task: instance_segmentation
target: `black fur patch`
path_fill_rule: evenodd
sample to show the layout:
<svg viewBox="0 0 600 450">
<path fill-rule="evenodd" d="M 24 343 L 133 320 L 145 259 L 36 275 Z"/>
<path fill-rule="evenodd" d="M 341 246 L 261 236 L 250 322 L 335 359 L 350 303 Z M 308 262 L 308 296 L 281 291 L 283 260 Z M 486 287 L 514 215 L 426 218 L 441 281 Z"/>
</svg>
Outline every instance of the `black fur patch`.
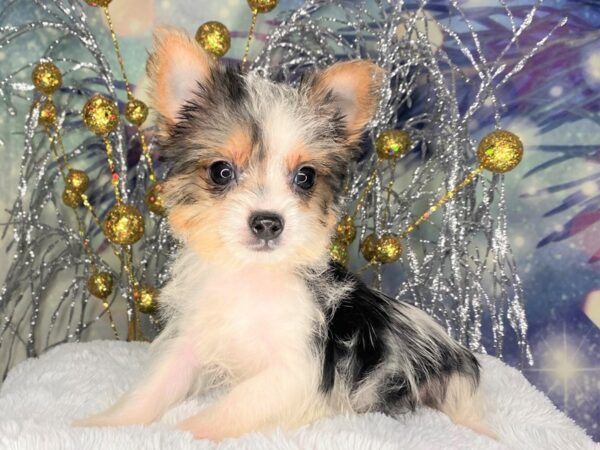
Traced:
<svg viewBox="0 0 600 450">
<path fill-rule="evenodd" d="M 343 282 L 352 281 L 356 282 L 354 290 L 338 304 L 335 310 L 330 312 L 325 349 L 325 357 L 323 361 L 323 377 L 321 387 L 323 391 L 327 392 L 333 388 L 337 363 L 342 360 L 349 365 L 352 384 L 360 382 L 383 358 L 384 350 L 384 345 L 381 339 L 384 329 L 387 325 L 383 310 L 377 296 L 361 282 L 355 279 L 339 265 L 332 263 L 330 272 L 335 282 Z"/>
<path fill-rule="evenodd" d="M 328 271 L 324 275 L 330 283 L 351 283 L 354 287 L 345 297 L 325 311 L 328 320 L 326 335 L 322 343 L 323 357 L 321 391 L 326 394 L 331 392 L 338 378 L 350 387 L 351 392 L 356 391 L 367 378 L 374 377 L 376 393 L 369 408 L 387 413 L 393 413 L 403 409 L 414 409 L 419 401 L 434 407 L 439 406 L 445 398 L 447 384 L 453 374 L 459 374 L 467 378 L 475 388 L 479 381 L 479 365 L 473 354 L 465 348 L 451 341 L 433 321 L 414 322 L 415 308 L 404 303 L 390 298 L 369 288 L 356 277 L 337 264 L 331 263 Z M 407 373 L 413 378 L 414 384 L 409 383 Z M 422 335 L 428 336 L 426 342 Z M 396 361 L 405 361 L 402 365 Z"/>
</svg>

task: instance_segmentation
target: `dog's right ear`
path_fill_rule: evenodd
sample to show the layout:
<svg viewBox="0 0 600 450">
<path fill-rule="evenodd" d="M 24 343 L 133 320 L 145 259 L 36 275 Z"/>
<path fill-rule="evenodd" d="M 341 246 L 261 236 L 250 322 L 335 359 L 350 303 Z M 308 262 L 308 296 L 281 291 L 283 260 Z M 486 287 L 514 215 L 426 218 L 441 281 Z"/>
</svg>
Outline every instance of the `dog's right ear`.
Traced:
<svg viewBox="0 0 600 450">
<path fill-rule="evenodd" d="M 309 96 L 316 105 L 322 104 L 324 99 L 329 99 L 330 104 L 334 107 L 343 119 L 346 137 L 349 143 L 357 143 L 365 127 L 376 113 L 379 102 L 381 88 L 384 81 L 384 71 L 374 63 L 364 60 L 353 60 L 351 61 L 339 62 L 314 75 L 308 88 Z"/>
<path fill-rule="evenodd" d="M 181 30 L 173 28 L 164 27 L 157 29 L 154 35 L 154 45 L 147 66 L 147 73 L 150 80 L 151 107 L 160 115 L 159 124 L 161 131 L 174 125 L 181 119 L 180 114 L 182 106 L 194 96 L 194 92 L 198 90 L 198 84 L 205 83 L 210 76 L 212 68 L 217 64 L 214 58 L 209 54 L 194 40 Z"/>
</svg>

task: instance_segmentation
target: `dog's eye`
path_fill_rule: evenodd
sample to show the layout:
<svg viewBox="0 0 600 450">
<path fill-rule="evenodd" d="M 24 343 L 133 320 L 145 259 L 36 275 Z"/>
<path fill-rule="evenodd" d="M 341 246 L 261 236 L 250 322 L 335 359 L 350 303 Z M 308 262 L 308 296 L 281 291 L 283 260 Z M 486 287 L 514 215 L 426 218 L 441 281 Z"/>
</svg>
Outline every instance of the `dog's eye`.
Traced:
<svg viewBox="0 0 600 450">
<path fill-rule="evenodd" d="M 209 167 L 210 176 L 213 182 L 218 185 L 223 186 L 228 184 L 235 179 L 235 173 L 233 168 L 231 164 L 225 161 L 217 161 Z"/>
<path fill-rule="evenodd" d="M 294 184 L 300 188 L 304 190 L 308 190 L 313 187 L 315 182 L 316 174 L 315 170 L 311 167 L 301 167 L 296 173 L 294 177 Z"/>
</svg>

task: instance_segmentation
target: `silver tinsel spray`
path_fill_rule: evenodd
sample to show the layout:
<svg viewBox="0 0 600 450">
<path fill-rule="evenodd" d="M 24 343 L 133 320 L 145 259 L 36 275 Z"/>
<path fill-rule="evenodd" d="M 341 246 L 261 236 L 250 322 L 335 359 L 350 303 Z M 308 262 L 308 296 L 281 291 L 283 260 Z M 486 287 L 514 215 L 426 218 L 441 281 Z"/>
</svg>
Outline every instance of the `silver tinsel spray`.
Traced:
<svg viewBox="0 0 600 450">
<path fill-rule="evenodd" d="M 503 60 L 533 21 L 537 4 L 520 20 L 499 0 L 499 9 L 513 32 L 498 55 L 489 61 L 483 52 L 476 29 L 456 0 L 449 1 L 447 11 L 437 16 L 439 2 L 415 1 L 308 1 L 275 26 L 265 46 L 251 68 L 269 77 L 298 84 L 302 72 L 343 59 L 370 58 L 387 71 L 380 107 L 362 156 L 350 172 L 347 209 L 355 210 L 357 199 L 371 180 L 372 187 L 355 213 L 359 229 L 350 266 L 375 285 L 417 305 L 436 317 L 457 338 L 474 350 L 485 351 L 486 317 L 491 325 L 491 345 L 500 356 L 508 324 L 525 359 L 531 362 L 521 284 L 516 272 L 508 240 L 503 176 L 484 174 L 443 207 L 431 220 L 405 239 L 402 263 L 369 265 L 363 271 L 357 245 L 369 234 L 400 233 L 468 173 L 474 163 L 474 141 L 469 128 L 474 115 L 484 107 L 492 109 L 496 127 L 500 128 L 502 106 L 496 91 L 517 73 L 548 37 L 543 38 L 524 58 L 504 65 Z M 84 101 L 98 91 L 115 100 L 123 96 L 122 88 L 99 45 L 84 11 L 88 11 L 80 0 L 15 0 L 6 2 L 0 14 L 0 50 L 9 55 L 24 51 L 27 40 L 36 39 L 46 47 L 42 54 L 27 54 L 27 63 L 4 62 L 0 68 L 0 99 L 11 116 L 26 113 L 18 194 L 10 213 L 13 259 L 0 295 L 0 366 L 3 375 L 17 361 L 64 342 L 85 339 L 91 326 L 102 326 L 110 336 L 104 309 L 85 289 L 90 262 L 71 210 L 61 204 L 62 179 L 44 133 L 37 127 L 39 108 L 30 109 L 34 99 L 30 71 L 41 59 L 53 62 L 62 69 L 65 81 L 54 99 L 59 109 L 58 129 L 63 135 L 69 161 L 89 174 L 95 190 L 89 196 L 102 217 L 113 203 L 101 140 L 85 131 L 79 118 Z M 169 257 L 174 248 L 163 220 L 145 213 L 147 224 L 145 238 L 136 245 L 136 277 L 160 287 L 168 277 Z M 143 201 L 148 185 L 148 174 L 144 163 L 127 168 L 128 159 L 135 150 L 135 133 L 121 122 L 119 131 L 113 137 L 116 166 L 125 200 L 147 213 Z M 112 273 L 119 286 L 109 301 L 117 322 L 133 310 L 131 296 L 118 259 L 105 260 L 104 240 L 89 214 L 82 217 L 99 267 Z M 408 132 L 415 146 L 398 164 L 378 164 L 376 155 L 369 149 L 381 131 L 400 128 Z M 461 96 L 461 85 L 476 86 L 476 95 L 467 99 Z M 469 62 L 459 66 L 454 62 L 457 54 Z M 464 38 L 474 44 L 475 51 L 469 50 Z"/>
<path fill-rule="evenodd" d="M 81 234 L 74 211 L 63 204 L 61 197 L 64 185 L 60 170 L 61 160 L 53 157 L 47 133 L 37 124 L 40 111 L 35 102 L 40 97 L 31 82 L 32 69 L 41 61 L 52 62 L 62 70 L 63 86 L 52 96 L 58 110 L 57 131 L 62 135 L 67 159 L 72 166 L 85 171 L 91 180 L 87 195 L 101 221 L 114 202 L 103 140 L 86 130 L 81 120 L 81 108 L 94 93 L 100 93 L 118 102 L 123 109 L 124 85 L 115 79 L 115 73 L 92 31 L 86 11 L 94 11 L 82 2 L 74 0 L 39 1 L 35 0 L 14 0 L 5 4 L 0 12 L 0 50 L 7 57 L 0 68 L 0 100 L 11 116 L 24 115 L 24 129 L 18 194 L 11 209 L 7 227 L 13 228 L 13 239 L 8 248 L 14 254 L 0 296 L 0 379 L 15 362 L 64 342 L 84 340 L 93 324 L 94 337 L 125 337 L 134 309 L 131 287 L 123 266 L 125 247 L 117 247 L 115 256 L 105 249 L 110 247 L 89 211 L 77 208 L 85 233 Z M 138 208 L 144 214 L 146 229 L 144 237 L 133 246 L 135 278 L 143 285 L 162 286 L 168 276 L 169 259 L 174 247 L 166 222 L 162 217 L 150 213 L 144 199 L 150 183 L 147 164 L 130 162 L 134 158 L 140 159 L 139 136 L 136 129 L 121 119 L 118 129 L 111 134 L 115 166 L 123 201 Z M 90 295 L 86 286 L 92 266 L 111 274 L 115 284 L 107 301 L 115 323 L 113 334 L 108 318 L 108 310 L 101 300 Z M 141 323 L 150 337 L 157 327 L 150 315 Z M 37 54 L 26 45 L 36 40 L 45 50 Z M 85 239 L 89 239 L 93 252 L 92 257 L 84 250 Z M 26 53 L 26 63 L 20 63 Z"/>
<path fill-rule="evenodd" d="M 265 76 L 297 83 L 305 70 L 323 67 L 341 59 L 371 59 L 387 72 L 378 113 L 373 121 L 366 148 L 373 148 L 378 135 L 388 129 L 403 129 L 410 134 L 414 149 L 396 164 L 378 164 L 377 153 L 368 150 L 351 170 L 347 204 L 348 211 L 355 211 L 359 237 L 352 246 L 351 268 L 358 271 L 376 287 L 419 306 L 440 321 L 453 336 L 474 350 L 485 352 L 484 338 L 489 334 L 495 354 L 501 357 L 508 326 L 513 333 L 523 359 L 531 364 L 522 286 L 514 264 L 507 233 L 504 175 L 485 173 L 445 205 L 430 221 L 403 240 L 404 256 L 400 263 L 391 265 L 376 264 L 361 272 L 364 261 L 357 248 L 367 235 L 400 234 L 437 200 L 459 183 L 477 164 L 474 155 L 477 144 L 470 130 L 473 116 L 483 108 L 492 108 L 495 128 L 501 128 L 502 106 L 497 91 L 524 66 L 550 36 L 545 36 L 522 58 L 507 65 L 504 60 L 533 21 L 539 2 L 521 19 L 516 18 L 502 0 L 498 3 L 499 20 L 507 20 L 512 33 L 492 60 L 485 54 L 474 24 L 456 0 L 451 0 L 442 8 L 440 2 L 416 1 L 385 1 L 309 0 L 278 25 L 269 37 L 266 45 L 252 66 Z M 362 204 L 356 203 L 375 173 L 374 183 Z M 461 85 L 477 94 L 467 99 L 460 95 Z M 467 60 L 468 64 L 456 64 L 457 56 Z"/>
</svg>

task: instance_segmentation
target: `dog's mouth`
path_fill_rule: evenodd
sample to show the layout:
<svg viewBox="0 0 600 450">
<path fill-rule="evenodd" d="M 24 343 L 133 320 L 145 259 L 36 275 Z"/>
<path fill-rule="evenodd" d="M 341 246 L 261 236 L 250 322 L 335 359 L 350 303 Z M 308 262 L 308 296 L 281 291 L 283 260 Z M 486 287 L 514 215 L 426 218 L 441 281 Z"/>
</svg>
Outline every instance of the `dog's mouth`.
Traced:
<svg viewBox="0 0 600 450">
<path fill-rule="evenodd" d="M 279 245 L 279 239 L 272 240 L 258 239 L 246 245 L 253 251 L 258 252 L 270 252 L 275 250 Z"/>
</svg>

